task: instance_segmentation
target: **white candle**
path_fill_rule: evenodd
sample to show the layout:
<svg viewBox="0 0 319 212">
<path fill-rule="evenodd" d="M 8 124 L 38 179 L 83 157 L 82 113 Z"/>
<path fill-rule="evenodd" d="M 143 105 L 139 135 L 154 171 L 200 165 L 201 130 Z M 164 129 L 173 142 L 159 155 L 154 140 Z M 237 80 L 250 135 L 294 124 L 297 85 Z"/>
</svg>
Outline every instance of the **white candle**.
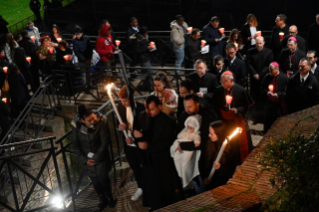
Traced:
<svg viewBox="0 0 319 212">
<path fill-rule="evenodd" d="M 117 117 L 120 124 L 124 123 L 123 122 L 120 116 L 116 106 L 114 100 L 112 96 L 111 88 L 113 85 L 113 83 L 109 84 L 106 87 L 108 95 L 111 101 L 112 106 L 115 112 Z M 125 138 L 128 138 L 128 134 L 127 134 L 126 130 L 123 130 L 123 131 Z"/>
<path fill-rule="evenodd" d="M 238 127 L 233 133 L 233 134 L 228 137 L 228 139 L 226 138 L 223 143 L 221 147 L 214 163 L 216 164 L 220 162 L 221 157 L 227 145 L 228 141 L 230 141 L 232 137 L 234 137 L 236 134 L 241 133 L 242 129 Z M 209 175 L 208 180 L 210 181 L 212 178 L 216 170 L 214 167 L 213 167 Z"/>
</svg>

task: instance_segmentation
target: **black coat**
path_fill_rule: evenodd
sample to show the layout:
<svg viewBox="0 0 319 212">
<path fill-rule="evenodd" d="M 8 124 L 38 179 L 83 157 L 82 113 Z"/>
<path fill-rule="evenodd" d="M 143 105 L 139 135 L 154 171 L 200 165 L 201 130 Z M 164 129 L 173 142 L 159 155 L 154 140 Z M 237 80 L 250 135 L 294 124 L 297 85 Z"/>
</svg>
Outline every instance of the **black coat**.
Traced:
<svg viewBox="0 0 319 212">
<path fill-rule="evenodd" d="M 272 50 L 274 55 L 274 59 L 277 60 L 279 55 L 282 50 L 282 48 L 279 35 L 280 32 L 284 32 L 284 35 L 288 35 L 289 33 L 289 29 L 288 25 L 284 25 L 286 26 L 281 29 L 279 26 L 274 26 L 272 30 L 270 44 Z"/>
<path fill-rule="evenodd" d="M 71 65 L 72 63 L 72 61 L 69 61 L 69 64 L 66 64 L 66 60 L 64 58 L 65 55 L 72 55 L 73 53 L 73 52 L 70 48 L 66 48 L 66 49 L 67 50 L 63 51 L 58 48 L 56 50 L 56 67 L 60 68 L 63 65 Z"/>
<path fill-rule="evenodd" d="M 5 128 L 7 128 L 9 126 L 11 118 L 10 120 L 10 111 L 6 104 L 7 103 L 4 103 L 1 99 L 0 102 L 0 127 Z M 1 139 L 0 141 L 1 143 Z"/>
<path fill-rule="evenodd" d="M 319 25 L 316 23 L 312 24 L 309 28 L 308 37 L 307 42 L 308 40 L 308 49 L 311 50 L 316 50 L 318 54 L 319 50 Z"/>
<path fill-rule="evenodd" d="M 246 66 L 245 62 L 237 57 L 236 57 L 232 65 L 230 65 L 230 62 L 228 58 L 225 59 L 225 68 L 226 66 L 228 71 L 229 69 L 234 75 L 235 82 L 243 87 L 244 87 L 246 83 L 246 79 L 247 75 Z"/>
<path fill-rule="evenodd" d="M 150 52 L 147 48 L 149 47 L 150 42 L 141 35 L 142 34 L 136 33 L 135 36 L 131 36 L 132 40 L 133 47 L 139 62 L 142 63 L 144 63 L 150 61 L 151 57 Z"/>
<path fill-rule="evenodd" d="M 301 84 L 300 77 L 300 73 L 298 72 L 291 77 L 288 82 L 286 90 L 286 95 L 285 100 L 288 114 L 293 113 L 313 106 L 317 104 L 319 104 L 319 85 L 317 80 L 315 76 L 311 73 L 308 73 L 310 74 L 302 86 Z"/>
<path fill-rule="evenodd" d="M 307 47 L 306 40 L 297 34 L 296 36 L 298 49 L 299 49 L 303 52 L 306 53 L 307 51 Z M 287 49 L 287 46 L 288 40 L 291 36 L 288 35 L 284 37 L 281 42 L 282 48 L 283 49 Z"/>
<path fill-rule="evenodd" d="M 264 47 L 260 53 L 257 49 L 258 48 L 253 48 L 248 51 L 247 64 L 248 68 L 251 78 L 251 82 L 257 82 L 257 84 L 261 84 L 260 83 L 268 72 L 268 68 L 271 62 L 273 62 L 273 54 L 271 50 L 267 48 Z M 260 78 L 258 81 L 252 76 L 256 74 L 258 74 Z"/>
<path fill-rule="evenodd" d="M 211 22 L 210 22 L 205 26 L 204 26 L 202 34 L 204 40 L 206 40 L 207 44 L 210 45 L 210 56 L 212 60 L 216 55 L 223 55 L 224 42 L 222 41 L 216 42 L 215 39 L 220 39 L 221 37 L 221 33 L 219 32 L 219 28 L 221 27 L 215 28 L 213 28 L 211 24 Z"/>
<path fill-rule="evenodd" d="M 28 37 L 24 37 L 19 43 L 19 46 L 23 48 L 25 51 L 26 56 L 30 56 L 31 58 L 31 64 L 36 63 L 37 60 L 38 62 L 38 57 L 36 55 L 36 48 L 35 43 L 31 40 L 32 39 Z"/>
<path fill-rule="evenodd" d="M 8 22 L 6 20 L 2 19 L 0 21 L 0 34 L 4 33 L 3 34 L 9 33 L 8 32 L 8 27 L 7 29 Z"/>
<path fill-rule="evenodd" d="M 226 71 L 226 67 L 225 66 L 220 70 L 216 71 L 215 67 L 209 70 L 208 73 L 210 73 L 216 76 L 217 78 L 218 85 L 221 85 L 221 75 Z"/>
<path fill-rule="evenodd" d="M 287 71 L 293 71 L 294 73 L 298 71 L 299 69 L 299 63 L 301 59 L 305 57 L 305 53 L 300 50 L 297 47 L 297 50 L 295 52 L 295 56 L 293 56 L 289 50 L 289 49 L 282 50 L 282 51 L 278 59 L 279 65 L 281 69 L 282 69 L 284 73 L 287 73 Z M 291 58 L 291 63 L 292 65 L 290 69 L 290 56 Z"/>
<path fill-rule="evenodd" d="M 97 123 L 94 131 L 87 132 L 82 129 L 82 124 L 78 122 L 78 117 L 76 116 L 71 123 L 73 128 L 72 129 L 72 134 L 71 138 L 73 146 L 73 149 L 78 158 L 79 161 L 82 166 L 82 170 L 84 174 L 93 177 L 104 175 L 108 174 L 111 168 L 111 164 L 109 156 L 108 147 L 110 141 L 110 134 L 108 126 L 107 126 L 105 118 L 102 116 Z M 89 152 L 94 153 L 93 160 L 98 164 L 94 166 L 90 166 L 86 164 L 88 157 Z"/>
<path fill-rule="evenodd" d="M 218 85 L 217 77 L 214 75 L 210 73 L 206 72 L 206 74 L 201 78 L 200 79 L 197 73 L 193 73 L 188 76 L 188 80 L 189 78 L 193 83 L 193 89 L 195 93 L 200 92 L 200 88 L 207 88 L 207 92 L 208 93 L 204 94 L 204 98 L 207 102 L 211 102 L 213 95 L 214 90 L 218 87 L 219 83 Z"/>
<path fill-rule="evenodd" d="M 140 113 L 138 117 L 134 122 L 134 130 L 142 130 L 143 137 L 137 140 L 138 142 L 145 141 L 149 144 L 146 150 L 141 150 L 142 154 L 144 154 L 143 167 L 144 178 L 143 195 L 143 204 L 145 207 L 149 206 L 153 210 L 161 208 L 180 200 L 181 200 L 181 191 L 182 187 L 172 158 L 170 155 L 170 148 L 175 139 L 175 127 L 176 129 L 175 121 L 166 114 L 161 112 L 154 118 L 149 117 L 145 111 Z"/>
<path fill-rule="evenodd" d="M 201 51 L 200 44 L 200 40 L 195 40 L 190 36 L 192 35 L 186 35 L 185 38 L 185 55 L 186 59 L 193 61 L 199 59 L 200 55 L 200 49 Z"/>
<path fill-rule="evenodd" d="M 251 41 L 246 40 L 250 37 L 254 37 L 251 34 L 250 30 L 250 26 L 249 24 L 245 24 L 241 29 L 240 34 L 242 38 L 244 46 L 244 53 L 247 53 L 248 50 L 254 47 L 255 47 L 255 45 L 251 45 Z M 256 27 L 256 31 L 261 31 L 261 29 L 259 25 Z"/>
<path fill-rule="evenodd" d="M 133 43 L 131 39 L 130 38 L 131 36 L 139 32 L 135 30 L 131 27 L 129 27 L 127 31 L 127 42 L 128 46 L 132 47 L 133 45 Z M 139 27 L 138 28 L 139 30 Z"/>
<path fill-rule="evenodd" d="M 11 97 L 11 103 L 12 109 L 16 110 L 17 111 L 22 110 L 27 103 L 29 97 L 28 90 L 25 78 L 22 73 L 15 75 L 9 75 L 8 80 L 9 86 L 9 90 Z"/>
<path fill-rule="evenodd" d="M 73 40 L 73 46 L 75 55 L 77 56 L 80 62 L 85 62 L 90 59 L 92 58 L 93 50 L 92 43 L 91 45 L 90 38 L 84 35 L 79 39 L 77 39 L 77 38 Z"/>
<path fill-rule="evenodd" d="M 315 76 L 319 83 L 319 66 L 318 64 L 313 74 Z"/>
<path fill-rule="evenodd" d="M 33 11 L 39 11 L 41 8 L 41 2 L 40 4 L 39 0 L 31 0 L 29 4 L 30 9 Z"/>
<path fill-rule="evenodd" d="M 261 84 L 261 88 L 264 96 L 266 97 L 269 90 L 269 86 L 271 83 L 274 87 L 273 93 L 277 93 L 278 99 L 279 100 L 284 100 L 284 98 L 286 94 L 286 88 L 288 80 L 288 78 L 284 73 L 280 72 L 279 75 L 275 76 L 275 77 L 269 74 L 271 73 L 268 73 L 264 78 Z"/>
</svg>

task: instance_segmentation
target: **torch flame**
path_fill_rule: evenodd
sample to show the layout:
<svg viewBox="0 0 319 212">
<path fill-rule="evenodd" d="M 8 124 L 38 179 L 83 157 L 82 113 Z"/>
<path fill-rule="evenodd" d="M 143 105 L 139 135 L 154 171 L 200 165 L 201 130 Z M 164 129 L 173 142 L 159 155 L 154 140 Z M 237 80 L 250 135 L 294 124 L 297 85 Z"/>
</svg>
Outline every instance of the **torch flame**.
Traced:
<svg viewBox="0 0 319 212">
<path fill-rule="evenodd" d="M 108 91 L 109 95 L 111 93 L 111 89 L 113 85 L 113 83 L 109 84 L 106 86 L 107 93 Z"/>
<path fill-rule="evenodd" d="M 237 129 L 233 132 L 234 133 L 229 136 L 229 140 L 233 139 L 231 138 L 233 137 L 239 133 L 242 133 L 242 128 L 238 127 L 239 128 L 235 128 Z"/>
</svg>

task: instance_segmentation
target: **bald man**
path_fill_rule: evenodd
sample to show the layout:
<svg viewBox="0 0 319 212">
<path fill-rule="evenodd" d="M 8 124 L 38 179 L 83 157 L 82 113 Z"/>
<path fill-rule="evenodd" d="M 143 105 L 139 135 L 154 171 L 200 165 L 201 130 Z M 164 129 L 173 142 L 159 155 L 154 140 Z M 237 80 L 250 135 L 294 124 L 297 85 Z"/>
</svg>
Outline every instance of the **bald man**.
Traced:
<svg viewBox="0 0 319 212">
<path fill-rule="evenodd" d="M 305 53 L 307 52 L 307 45 L 305 39 L 298 35 L 298 31 L 297 26 L 293 25 L 289 27 L 289 35 L 287 35 L 283 38 L 281 42 L 282 48 L 283 49 L 287 49 L 287 42 L 289 38 L 293 36 L 294 37 L 297 39 L 298 45 L 298 49 Z"/>
<path fill-rule="evenodd" d="M 250 94 L 256 104 L 251 108 L 251 117 L 254 123 L 263 123 L 263 108 L 264 102 L 261 93 L 260 85 L 264 77 L 268 72 L 269 65 L 273 60 L 273 55 L 272 51 L 264 46 L 265 42 L 263 37 L 261 36 L 256 38 L 256 47 L 249 50 L 247 55 L 247 62 L 248 70 L 250 74 Z"/>
<path fill-rule="evenodd" d="M 280 72 L 279 65 L 277 62 L 274 62 L 269 65 L 268 69 L 268 73 L 265 77 L 261 84 L 262 92 L 262 96 L 265 100 L 264 115 L 264 134 L 266 134 L 268 130 L 275 121 L 281 116 L 286 115 L 286 111 L 283 103 L 285 95 L 285 91 L 288 81 L 288 77 L 284 73 Z M 273 85 L 273 91 L 269 91 L 269 85 Z"/>
</svg>

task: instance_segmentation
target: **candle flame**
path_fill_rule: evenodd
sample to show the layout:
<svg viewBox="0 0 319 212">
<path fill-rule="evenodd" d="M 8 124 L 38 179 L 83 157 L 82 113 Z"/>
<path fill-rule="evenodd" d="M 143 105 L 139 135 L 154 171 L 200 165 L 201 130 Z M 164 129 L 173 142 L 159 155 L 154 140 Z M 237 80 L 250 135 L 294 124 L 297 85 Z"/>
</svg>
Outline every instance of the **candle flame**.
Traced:
<svg viewBox="0 0 319 212">
<path fill-rule="evenodd" d="M 236 135 L 239 133 L 242 133 L 242 128 L 239 127 L 237 128 L 236 129 L 229 137 L 229 141 L 230 140 Z"/>
<path fill-rule="evenodd" d="M 106 86 L 107 93 L 108 91 L 109 95 L 111 93 L 111 89 L 113 85 L 113 83 L 109 84 Z"/>
</svg>

